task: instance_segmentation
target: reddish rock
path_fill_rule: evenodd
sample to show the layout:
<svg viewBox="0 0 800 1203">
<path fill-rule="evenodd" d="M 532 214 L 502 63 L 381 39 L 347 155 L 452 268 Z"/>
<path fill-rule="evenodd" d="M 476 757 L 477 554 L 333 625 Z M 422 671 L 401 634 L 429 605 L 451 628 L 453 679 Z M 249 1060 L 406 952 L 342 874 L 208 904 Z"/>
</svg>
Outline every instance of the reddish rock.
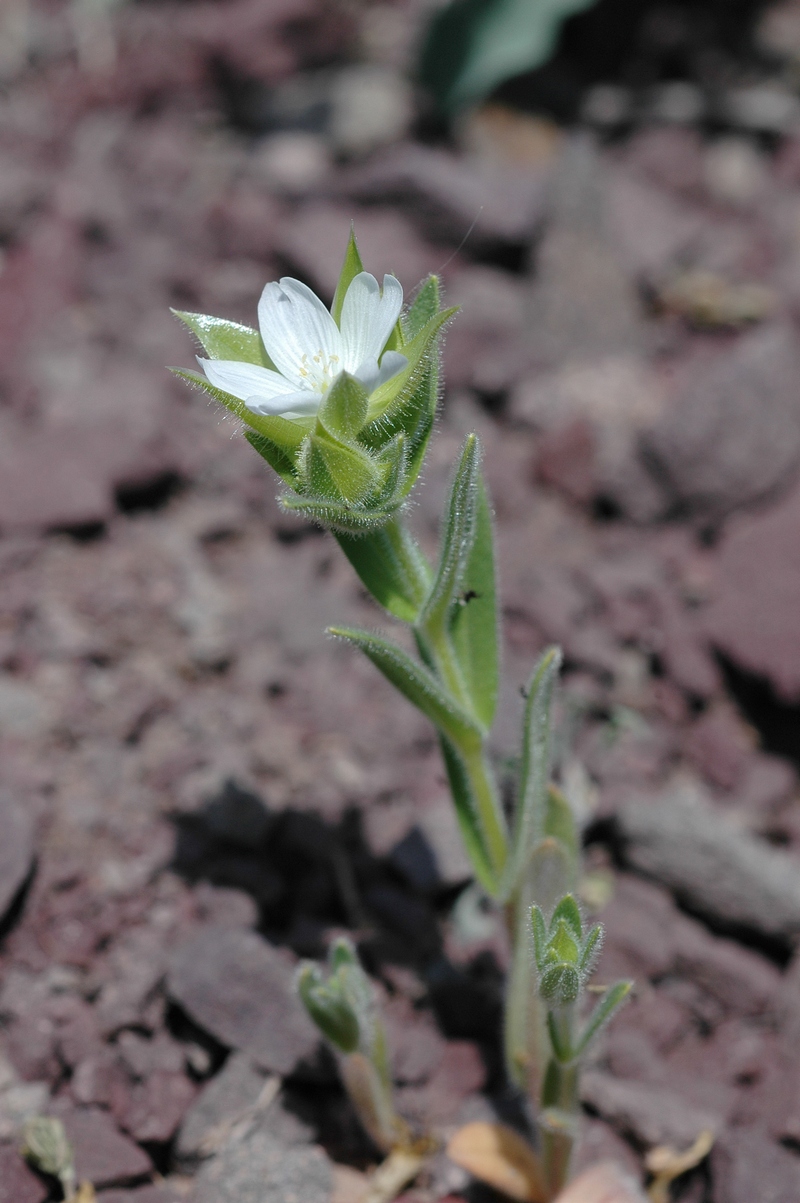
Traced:
<svg viewBox="0 0 800 1203">
<path fill-rule="evenodd" d="M 736 1129 L 717 1142 L 710 1155 L 714 1203 L 752 1203 L 756 1200 L 772 1203 L 797 1203 L 800 1168 L 797 1155 L 771 1141 L 768 1133 L 757 1129 Z"/>
<path fill-rule="evenodd" d="M 797 638 L 797 615 L 800 604 L 800 544 L 796 535 L 800 524 L 800 491 L 796 491 L 778 506 L 756 515 L 740 518 L 729 526 L 721 542 L 716 569 L 714 599 L 702 615 L 702 625 L 708 641 L 727 656 L 740 668 L 768 679 L 779 696 L 788 702 L 800 702 L 800 642 Z"/>
<path fill-rule="evenodd" d="M 571 500 L 583 504 L 591 500 L 597 489 L 594 467 L 595 448 L 592 430 L 587 420 L 579 418 L 572 422 L 544 433 L 538 440 L 535 466 L 537 477 L 542 483 L 556 488 Z"/>
<path fill-rule="evenodd" d="M 747 762 L 754 749 L 754 735 L 729 707 L 718 707 L 701 716 L 688 732 L 684 745 L 687 756 L 712 784 L 726 790 L 733 790 L 743 779 Z"/>
<path fill-rule="evenodd" d="M 165 1143 L 173 1137 L 198 1090 L 183 1073 L 156 1070 L 144 1083 L 136 1084 L 131 1090 L 128 1103 L 123 1112 L 115 1112 L 118 1122 L 136 1141 L 146 1143 Z"/>
<path fill-rule="evenodd" d="M 145 1152 L 120 1132 L 108 1112 L 93 1108 L 71 1108 L 58 1111 L 74 1151 L 76 1171 L 79 1180 L 88 1180 L 96 1187 L 134 1184 L 151 1173 L 153 1165 Z"/>
<path fill-rule="evenodd" d="M 4 915 L 17 895 L 32 869 L 35 849 L 34 838 L 34 823 L 30 810 L 7 793 L 0 795 L 0 828 L 4 835 L 0 843 L 0 918 Z"/>
<path fill-rule="evenodd" d="M 30 1170 L 19 1154 L 16 1148 L 11 1146 L 0 1146 L 0 1203 L 41 1203 L 48 1198 L 49 1192 L 39 1177 Z"/>
<path fill-rule="evenodd" d="M 297 1001 L 293 986 L 293 969 L 287 957 L 254 933 L 244 930 L 213 928 L 202 931 L 173 954 L 168 979 L 169 993 L 186 1011 L 192 1019 L 226 1045 L 248 1053 L 263 1068 L 283 1074 L 290 1072 L 299 1061 L 313 1052 L 318 1042 L 316 1031 Z"/>
</svg>

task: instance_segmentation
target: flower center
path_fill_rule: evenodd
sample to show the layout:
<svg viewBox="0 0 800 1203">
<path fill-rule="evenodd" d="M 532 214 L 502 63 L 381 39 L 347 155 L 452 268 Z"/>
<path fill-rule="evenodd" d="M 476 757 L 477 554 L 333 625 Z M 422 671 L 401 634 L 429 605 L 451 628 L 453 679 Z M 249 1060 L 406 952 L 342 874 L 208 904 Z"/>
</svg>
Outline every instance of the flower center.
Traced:
<svg viewBox="0 0 800 1203">
<path fill-rule="evenodd" d="M 312 355 L 304 353 L 301 358 L 299 372 L 305 385 L 311 390 L 323 394 L 327 392 L 335 379 L 341 372 L 339 355 L 328 355 L 320 349 Z"/>
</svg>

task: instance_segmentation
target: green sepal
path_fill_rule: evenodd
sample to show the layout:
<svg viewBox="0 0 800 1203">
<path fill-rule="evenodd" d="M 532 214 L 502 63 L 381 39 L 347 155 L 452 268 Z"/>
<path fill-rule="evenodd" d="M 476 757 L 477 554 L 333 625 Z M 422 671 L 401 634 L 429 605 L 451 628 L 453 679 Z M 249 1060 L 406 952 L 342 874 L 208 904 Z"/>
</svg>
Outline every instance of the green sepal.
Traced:
<svg viewBox="0 0 800 1203">
<path fill-rule="evenodd" d="M 573 895 L 568 894 L 559 902 L 554 911 L 551 921 L 552 928 L 562 921 L 565 923 L 575 941 L 579 944 L 583 941 L 583 929 L 580 911 L 577 903 Z"/>
<path fill-rule="evenodd" d="M 342 307 L 346 293 L 354 277 L 365 270 L 358 249 L 353 224 L 351 228 L 343 265 L 336 288 L 331 310 L 332 315 L 337 325 L 340 326 Z"/>
<path fill-rule="evenodd" d="M 274 422 L 285 422 L 291 425 L 297 424 L 298 429 L 305 435 L 312 424 L 309 419 L 301 418 L 289 420 L 276 417 L 258 415 L 249 409 L 243 401 L 211 384 L 206 377 L 194 371 L 178 368 L 168 368 L 172 374 L 203 391 L 226 408 L 248 426 L 272 439 L 275 431 Z"/>
<path fill-rule="evenodd" d="M 423 329 L 425 325 L 437 315 L 440 309 L 440 281 L 436 275 L 430 275 L 422 284 L 408 310 L 402 319 L 402 323 L 406 339 L 411 340 Z"/>
<path fill-rule="evenodd" d="M 477 805 L 473 795 L 470 777 L 456 746 L 440 733 L 440 745 L 449 785 L 463 842 L 478 881 L 490 896 L 495 896 L 497 882 L 479 818 Z"/>
<path fill-rule="evenodd" d="M 346 640 L 362 650 L 391 683 L 424 714 L 430 719 L 443 735 L 462 748 L 478 749 L 481 745 L 481 733 L 471 717 L 456 705 L 429 670 L 413 660 L 403 649 L 368 631 L 346 628 L 329 628 L 329 634 Z"/>
<path fill-rule="evenodd" d="M 352 505 L 358 505 L 372 492 L 378 481 L 376 466 L 367 452 L 320 433 L 313 433 L 305 444 L 301 471 L 308 490 L 317 498 L 348 502 Z"/>
<path fill-rule="evenodd" d="M 293 493 L 283 493 L 279 499 L 282 507 L 286 512 L 297 514 L 334 532 L 358 536 L 378 530 L 394 518 L 402 501 L 389 503 L 380 508 L 366 508 L 354 505 L 344 501 L 336 502 L 327 497 L 299 496 Z"/>
<path fill-rule="evenodd" d="M 577 1058 L 582 1056 L 600 1031 L 624 1002 L 632 990 L 633 982 L 629 981 L 620 981 L 608 989 L 599 1000 L 591 1014 L 576 1043 L 574 1055 Z"/>
<path fill-rule="evenodd" d="M 297 978 L 298 993 L 311 1019 L 327 1039 L 340 1051 L 346 1054 L 354 1052 L 358 1048 L 360 1040 L 360 1026 L 358 1018 L 337 977 L 331 977 L 326 983 L 315 965 L 309 963 L 302 967 Z"/>
<path fill-rule="evenodd" d="M 325 398 L 317 416 L 317 426 L 338 440 L 351 443 L 365 424 L 368 404 L 368 393 L 362 383 L 347 372 L 342 372 L 337 378 Z"/>
<path fill-rule="evenodd" d="M 337 532 L 336 537 L 344 553 L 371 596 L 392 615 L 408 623 L 415 622 L 429 585 L 430 569 L 420 548 L 403 523 L 391 521 L 379 530 L 358 536 Z"/>
<path fill-rule="evenodd" d="M 294 456 L 265 436 L 253 431 L 245 431 L 245 438 L 258 453 L 273 469 L 287 485 L 294 487 L 296 482 L 294 473 L 295 461 Z"/>
<path fill-rule="evenodd" d="M 577 968 L 579 962 L 580 952 L 580 935 L 576 938 L 568 922 L 554 914 L 546 952 L 546 961 L 558 964 L 567 964 Z"/>
<path fill-rule="evenodd" d="M 565 963 L 559 963 L 550 966 L 543 971 L 540 978 L 539 989 L 540 996 L 553 1007 L 565 1006 L 575 1001 L 579 995 L 581 983 L 577 969 L 573 964 Z"/>
<path fill-rule="evenodd" d="M 373 392 L 370 398 L 368 417 L 370 422 L 389 417 L 408 400 L 422 372 L 425 361 L 432 348 L 439 333 L 448 320 L 458 311 L 458 307 L 452 307 L 439 313 L 429 320 L 416 336 L 401 349 L 408 361 L 407 366 Z"/>
<path fill-rule="evenodd" d="M 268 356 L 259 332 L 245 325 L 208 315 L 172 310 L 173 315 L 189 328 L 199 341 L 211 359 L 242 361 L 275 370 L 275 366 Z"/>
<path fill-rule="evenodd" d="M 589 975 L 599 954 L 603 937 L 603 926 L 597 923 L 590 930 L 583 943 L 579 964 L 579 970 L 584 979 Z"/>
<path fill-rule="evenodd" d="M 551 742 L 551 712 L 553 691 L 561 663 L 561 652 L 553 647 L 546 650 L 536 665 L 528 687 L 523 723 L 523 735 L 519 785 L 511 846 L 513 850 L 504 876 L 502 896 L 507 899 L 514 891 L 532 849 L 545 833 L 545 822 L 548 806 L 548 782 L 550 770 Z"/>
<path fill-rule="evenodd" d="M 547 928 L 542 910 L 538 905 L 534 904 L 531 908 L 531 925 L 533 937 L 535 962 L 539 970 L 543 969 L 547 943 Z"/>
<path fill-rule="evenodd" d="M 477 481 L 472 545 L 461 580 L 461 587 L 450 617 L 450 635 L 475 714 L 486 731 L 490 729 L 495 715 L 499 682 L 498 628 L 496 604 L 495 573 L 492 521 L 485 488 L 479 476 Z"/>
</svg>

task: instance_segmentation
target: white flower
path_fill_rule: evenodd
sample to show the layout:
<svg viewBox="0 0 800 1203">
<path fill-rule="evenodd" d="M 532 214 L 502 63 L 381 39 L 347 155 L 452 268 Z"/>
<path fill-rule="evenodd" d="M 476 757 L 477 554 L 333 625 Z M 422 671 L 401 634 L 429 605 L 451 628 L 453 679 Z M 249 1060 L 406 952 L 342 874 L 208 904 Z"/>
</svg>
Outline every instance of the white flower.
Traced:
<svg viewBox="0 0 800 1203">
<path fill-rule="evenodd" d="M 385 274 L 382 291 L 375 277 L 363 271 L 354 277 L 346 293 L 341 312 L 341 329 L 316 295 L 300 281 L 287 277 L 266 285 L 258 306 L 259 326 L 264 346 L 277 371 L 242 361 L 197 359 L 211 384 L 241 400 L 256 414 L 293 418 L 315 414 L 335 379 L 343 370 L 358 378 L 370 393 L 408 365 L 406 357 L 394 351 L 383 351 L 402 309 L 403 291 L 398 279 Z"/>
</svg>

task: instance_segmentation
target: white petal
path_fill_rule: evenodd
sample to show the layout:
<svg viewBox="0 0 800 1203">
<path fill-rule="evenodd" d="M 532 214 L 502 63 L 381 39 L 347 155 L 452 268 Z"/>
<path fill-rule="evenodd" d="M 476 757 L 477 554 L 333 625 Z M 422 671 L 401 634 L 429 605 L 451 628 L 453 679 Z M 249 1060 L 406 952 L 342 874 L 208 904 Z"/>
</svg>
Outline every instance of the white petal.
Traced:
<svg viewBox="0 0 800 1203">
<path fill-rule="evenodd" d="M 365 387 L 368 393 L 372 393 L 377 385 L 380 375 L 380 370 L 377 359 L 367 359 L 352 373 Z"/>
<path fill-rule="evenodd" d="M 263 291 L 258 308 L 259 326 L 266 350 L 278 370 L 299 390 L 316 385 L 325 386 L 341 369 L 341 336 L 334 320 L 319 298 L 305 285 L 294 279 L 285 276 L 277 283 L 269 283 Z"/>
<path fill-rule="evenodd" d="M 345 369 L 353 373 L 365 361 L 379 358 L 399 317 L 403 301 L 403 291 L 400 282 L 393 276 L 385 275 L 382 294 L 376 278 L 369 273 L 363 272 L 355 276 L 348 289 L 344 299 L 341 316 L 341 329 Z"/>
<path fill-rule="evenodd" d="M 378 387 L 406 368 L 408 365 L 408 360 L 406 356 L 396 351 L 386 351 L 381 360 L 379 377 L 373 389 Z"/>
<path fill-rule="evenodd" d="M 275 415 L 288 418 L 309 416 L 317 412 L 322 398 L 320 394 L 306 390 L 299 392 L 293 392 L 269 399 L 256 396 L 247 399 L 245 403 L 248 409 L 261 416 L 271 416 Z"/>
<path fill-rule="evenodd" d="M 261 399 L 271 399 L 295 392 L 293 385 L 284 377 L 275 371 L 256 365 L 240 361 L 208 360 L 198 357 L 198 362 L 211 384 L 245 402 L 255 396 Z"/>
</svg>

